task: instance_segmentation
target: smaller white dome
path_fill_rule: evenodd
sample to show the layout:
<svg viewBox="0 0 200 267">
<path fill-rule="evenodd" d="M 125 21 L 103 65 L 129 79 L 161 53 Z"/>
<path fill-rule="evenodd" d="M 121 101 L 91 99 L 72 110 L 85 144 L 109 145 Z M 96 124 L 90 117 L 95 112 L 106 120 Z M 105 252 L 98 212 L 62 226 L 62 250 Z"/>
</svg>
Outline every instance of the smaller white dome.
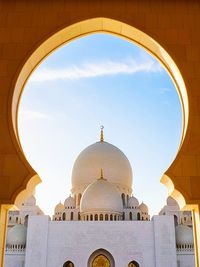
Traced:
<svg viewBox="0 0 200 267">
<path fill-rule="evenodd" d="M 8 231 L 7 236 L 6 244 L 9 245 L 24 245 L 26 244 L 27 228 L 23 225 L 20 224 L 16 225 Z"/>
<path fill-rule="evenodd" d="M 176 243 L 179 245 L 189 244 L 193 244 L 194 243 L 193 234 L 193 230 L 189 227 L 185 225 L 181 225 L 183 224 L 176 226 L 175 233 L 176 231 Z"/>
<path fill-rule="evenodd" d="M 139 209 L 143 212 L 148 214 L 148 206 L 142 202 L 139 206 Z"/>
<path fill-rule="evenodd" d="M 170 196 L 167 198 L 167 205 L 170 206 L 178 206 L 178 204 L 176 200 Z"/>
<path fill-rule="evenodd" d="M 36 204 L 36 199 L 33 195 L 31 196 L 25 200 L 23 204 L 21 205 L 28 206 L 35 206 Z"/>
<path fill-rule="evenodd" d="M 107 179 L 100 178 L 88 186 L 84 192 L 82 198 L 81 197 L 80 210 L 82 212 L 92 212 L 90 213 L 99 212 L 107 212 L 112 213 L 117 212 L 121 212 L 123 211 L 123 207 L 121 197 L 115 186 L 106 180 Z"/>
<path fill-rule="evenodd" d="M 73 197 L 69 196 L 68 199 L 67 197 L 64 203 L 65 208 L 68 209 L 74 209 L 76 206 L 75 199 Z"/>
<path fill-rule="evenodd" d="M 129 198 L 128 203 L 128 207 L 130 208 L 134 208 L 139 206 L 139 202 L 138 199 L 133 196 Z"/>
<path fill-rule="evenodd" d="M 64 209 L 64 205 L 60 202 L 55 206 L 54 213 L 59 213 L 63 211 Z"/>
</svg>

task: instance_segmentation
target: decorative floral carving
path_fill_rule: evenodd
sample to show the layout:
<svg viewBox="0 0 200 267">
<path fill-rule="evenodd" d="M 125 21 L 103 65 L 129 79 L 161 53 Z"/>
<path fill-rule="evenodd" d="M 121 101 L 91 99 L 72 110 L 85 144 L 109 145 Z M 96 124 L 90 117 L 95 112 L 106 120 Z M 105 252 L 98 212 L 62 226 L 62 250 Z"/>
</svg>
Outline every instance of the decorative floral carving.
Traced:
<svg viewBox="0 0 200 267">
<path fill-rule="evenodd" d="M 93 259 L 92 267 L 111 267 L 110 261 L 109 261 L 107 257 L 101 254 L 101 255 L 96 256 L 94 260 Z"/>
</svg>

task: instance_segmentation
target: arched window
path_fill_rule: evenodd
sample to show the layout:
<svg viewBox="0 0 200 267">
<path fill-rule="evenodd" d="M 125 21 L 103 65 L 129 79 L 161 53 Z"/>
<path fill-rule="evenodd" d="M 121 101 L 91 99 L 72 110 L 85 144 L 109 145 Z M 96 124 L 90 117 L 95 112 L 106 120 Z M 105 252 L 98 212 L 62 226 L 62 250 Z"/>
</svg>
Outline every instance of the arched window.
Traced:
<svg viewBox="0 0 200 267">
<path fill-rule="evenodd" d="M 177 226 L 178 224 L 178 218 L 175 214 L 174 216 L 174 225 Z"/>
<path fill-rule="evenodd" d="M 89 215 L 87 215 L 86 219 L 88 222 L 89 218 Z"/>
<path fill-rule="evenodd" d="M 113 256 L 107 251 L 103 249 L 99 249 L 99 250 L 94 251 L 91 255 L 88 260 L 88 267 L 96 267 L 100 266 L 111 267 L 115 267 L 115 264 Z"/>
<path fill-rule="evenodd" d="M 75 266 L 71 261 L 67 261 L 67 262 L 63 264 L 63 267 L 75 267 Z"/>
<path fill-rule="evenodd" d="M 110 218 L 111 222 L 113 219 L 113 215 L 111 213 Z"/>
<path fill-rule="evenodd" d="M 123 212 L 122 216 L 122 220 L 125 220 L 125 212 Z"/>
<path fill-rule="evenodd" d="M 18 217 L 16 217 L 16 223 L 18 223 Z"/>
<path fill-rule="evenodd" d="M 116 222 L 117 217 L 118 216 L 114 215 L 114 219 Z"/>
<path fill-rule="evenodd" d="M 98 221 L 98 216 L 99 215 L 95 214 L 95 221 Z"/>
<path fill-rule="evenodd" d="M 73 220 L 73 212 L 71 212 L 70 216 L 70 220 Z"/>
<path fill-rule="evenodd" d="M 100 221 L 103 221 L 103 214 L 100 214 Z"/>
<path fill-rule="evenodd" d="M 124 208 L 125 206 L 125 194 L 124 193 L 120 196 L 122 197 L 122 202 Z"/>
<path fill-rule="evenodd" d="M 24 219 L 24 225 L 27 226 L 28 226 L 28 223 L 29 215 L 27 214 Z"/>
<path fill-rule="evenodd" d="M 129 215 L 129 219 L 132 220 L 132 212 L 130 212 Z"/>
<path fill-rule="evenodd" d="M 62 215 L 62 220 L 65 221 L 66 220 L 66 216 L 65 211 Z"/>
<path fill-rule="evenodd" d="M 108 221 L 108 214 L 105 215 L 105 220 Z"/>
<path fill-rule="evenodd" d="M 140 213 L 138 211 L 137 216 L 137 220 L 140 220 Z"/>
<path fill-rule="evenodd" d="M 101 254 L 99 255 L 98 255 L 93 259 L 92 263 L 92 267 L 105 266 L 110 266 L 110 262 L 109 260 L 105 255 Z"/>
<path fill-rule="evenodd" d="M 93 215 L 91 213 L 90 218 L 91 222 L 93 219 Z"/>
<path fill-rule="evenodd" d="M 128 265 L 128 267 L 140 267 L 138 263 L 135 261 L 131 261 Z"/>
</svg>

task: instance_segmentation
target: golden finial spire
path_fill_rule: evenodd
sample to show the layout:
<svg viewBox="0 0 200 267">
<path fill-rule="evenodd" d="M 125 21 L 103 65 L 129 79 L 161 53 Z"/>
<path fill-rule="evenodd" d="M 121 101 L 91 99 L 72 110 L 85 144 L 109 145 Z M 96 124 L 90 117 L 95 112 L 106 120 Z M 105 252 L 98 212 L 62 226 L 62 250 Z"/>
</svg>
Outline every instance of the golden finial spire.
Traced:
<svg viewBox="0 0 200 267">
<path fill-rule="evenodd" d="M 99 180 L 106 180 L 104 177 L 103 173 L 103 169 L 101 167 L 101 172 Z"/>
<path fill-rule="evenodd" d="M 100 127 L 101 131 L 100 138 L 100 142 L 103 142 L 104 140 L 104 131 L 103 133 L 104 126 L 103 125 Z"/>
<path fill-rule="evenodd" d="M 100 179 L 104 179 L 103 174 L 103 169 L 101 167 L 101 172 Z"/>
</svg>

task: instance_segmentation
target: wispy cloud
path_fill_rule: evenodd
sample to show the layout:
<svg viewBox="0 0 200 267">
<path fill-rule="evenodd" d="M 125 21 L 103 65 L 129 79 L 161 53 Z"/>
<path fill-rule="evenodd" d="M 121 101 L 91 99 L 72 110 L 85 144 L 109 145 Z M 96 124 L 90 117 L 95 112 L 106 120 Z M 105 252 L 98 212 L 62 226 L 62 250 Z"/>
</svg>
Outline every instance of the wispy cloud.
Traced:
<svg viewBox="0 0 200 267">
<path fill-rule="evenodd" d="M 43 119 L 49 119 L 50 117 L 48 115 L 41 112 L 36 111 L 32 110 L 29 110 L 21 109 L 20 108 L 19 113 L 20 118 L 27 120 Z"/>
<path fill-rule="evenodd" d="M 165 94 L 171 92 L 171 89 L 166 87 L 167 88 L 160 88 L 160 92 L 161 94 Z"/>
<path fill-rule="evenodd" d="M 42 82 L 46 81 L 65 80 L 75 80 L 83 78 L 90 78 L 95 77 L 112 75 L 121 74 L 133 74 L 139 72 L 159 72 L 163 70 L 163 69 L 159 63 L 151 59 L 147 59 L 142 61 L 140 60 L 131 59 L 124 61 L 114 61 L 108 60 L 103 62 L 93 63 L 88 63 L 77 65 L 73 65 L 69 67 L 52 69 L 53 68 L 44 68 L 34 72 L 30 79 L 31 82 Z"/>
</svg>

